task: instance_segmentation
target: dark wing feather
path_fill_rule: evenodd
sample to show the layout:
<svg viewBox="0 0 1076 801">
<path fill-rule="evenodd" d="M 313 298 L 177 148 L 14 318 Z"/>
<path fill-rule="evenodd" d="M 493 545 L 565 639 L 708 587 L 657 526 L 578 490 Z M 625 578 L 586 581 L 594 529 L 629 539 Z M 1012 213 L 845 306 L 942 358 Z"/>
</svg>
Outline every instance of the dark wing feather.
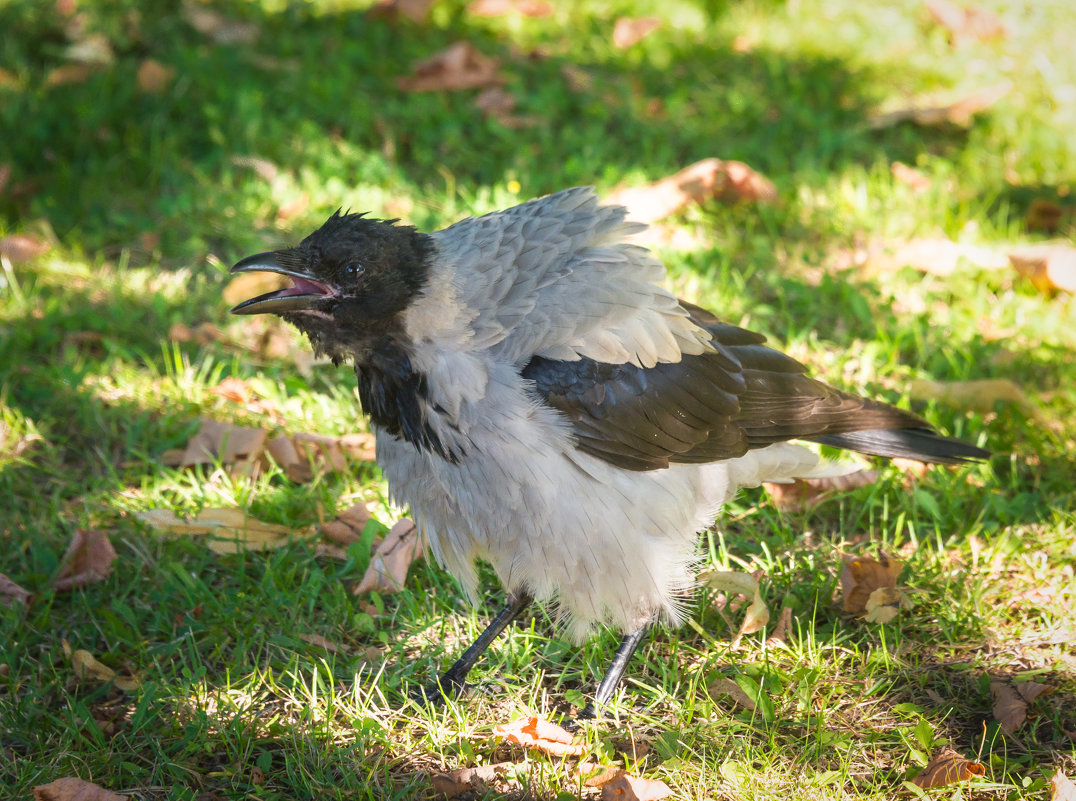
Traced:
<svg viewBox="0 0 1076 801">
<path fill-rule="evenodd" d="M 570 419 L 580 449 L 624 469 L 647 470 L 667 467 L 671 463 L 703 463 L 741 456 L 749 450 L 789 439 L 807 439 L 875 455 L 908 457 L 930 462 L 955 463 L 989 456 L 988 452 L 935 433 L 925 421 L 910 412 L 837 390 L 806 375 L 806 367 L 790 357 L 764 345 L 764 336 L 721 322 L 704 309 L 683 303 L 695 322 L 711 333 L 714 352 L 646 368 L 602 363 L 587 359 L 564 361 L 535 357 L 523 368 L 522 376 L 532 381 L 536 395 Z"/>
</svg>

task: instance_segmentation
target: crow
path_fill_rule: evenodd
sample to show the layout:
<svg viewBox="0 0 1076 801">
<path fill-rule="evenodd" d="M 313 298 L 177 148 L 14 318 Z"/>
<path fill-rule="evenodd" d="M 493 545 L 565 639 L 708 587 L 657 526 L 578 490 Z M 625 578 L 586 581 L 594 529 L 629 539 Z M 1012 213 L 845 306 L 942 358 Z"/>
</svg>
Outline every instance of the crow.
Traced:
<svg viewBox="0 0 1076 801">
<path fill-rule="evenodd" d="M 954 465 L 990 456 L 986 450 L 939 434 L 913 413 L 828 386 L 808 376 L 803 364 L 765 345 L 765 337 L 722 320 L 661 288 L 665 267 L 650 251 L 625 240 L 646 226 L 628 221 L 624 207 L 601 204 L 591 187 L 569 189 L 426 234 L 398 222 L 338 211 L 295 247 L 252 255 L 235 264 L 231 272 L 267 271 L 288 276 L 293 286 L 244 301 L 231 309 L 234 314 L 275 313 L 305 333 L 317 354 L 354 365 L 361 405 L 376 435 L 377 459 L 395 501 L 408 507 L 437 561 L 457 578 L 473 603 L 477 588 L 476 559 L 492 565 L 510 601 L 471 647 L 421 697 L 438 700 L 458 692 L 483 650 L 534 600 L 551 604 L 577 641 L 600 624 L 624 633 L 620 647 L 581 717 L 592 717 L 611 697 L 641 639 L 656 620 L 678 625 L 685 613 L 699 561 L 698 537 L 739 487 L 831 474 L 835 466 L 794 440 L 804 440 L 872 455 Z"/>
</svg>

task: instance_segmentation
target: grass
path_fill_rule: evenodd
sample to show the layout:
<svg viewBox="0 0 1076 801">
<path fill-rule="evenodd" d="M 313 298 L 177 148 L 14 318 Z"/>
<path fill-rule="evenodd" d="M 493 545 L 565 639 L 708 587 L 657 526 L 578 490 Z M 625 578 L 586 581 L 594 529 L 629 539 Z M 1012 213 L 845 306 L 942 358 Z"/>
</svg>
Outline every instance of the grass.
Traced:
<svg viewBox="0 0 1076 801">
<path fill-rule="evenodd" d="M 498 641 L 478 672 L 488 691 L 433 712 L 404 700 L 475 636 L 500 599 L 490 579 L 488 608 L 470 609 L 445 573 L 421 561 L 396 596 L 354 598 L 349 591 L 368 557 L 332 561 L 299 542 L 275 553 L 216 556 L 194 541 L 159 539 L 133 518 L 140 509 L 239 506 L 268 521 L 305 526 L 359 499 L 391 523 L 382 477 L 371 465 L 297 485 L 272 468 L 252 481 L 213 467 L 183 472 L 161 466 L 162 452 L 184 445 L 203 416 L 256 426 L 273 423 L 210 392 L 226 376 L 240 377 L 282 412 L 288 430 L 345 433 L 361 428 L 350 373 L 244 347 L 252 336 L 219 297 L 234 259 L 303 236 L 339 205 L 407 219 L 427 229 L 573 184 L 644 183 L 709 155 L 743 160 L 772 178 L 783 201 L 776 207 L 706 205 L 681 219 L 700 247 L 663 253 L 678 291 L 781 343 L 831 383 L 913 406 L 937 426 L 995 450 L 989 465 L 933 471 L 911 492 L 893 467 L 876 483 L 795 514 L 777 512 L 760 491 L 744 492 L 703 540 L 715 567 L 764 571 L 769 605 L 794 609 L 795 635 L 784 649 L 751 635 L 733 653 L 729 623 L 703 593 L 689 626 L 656 633 L 638 655 L 606 723 L 586 729 L 586 743 L 599 759 L 669 783 L 681 798 L 892 799 L 934 748 L 946 743 L 987 766 L 984 779 L 934 792 L 941 798 L 1045 799 L 1054 770 L 1076 771 L 1076 653 L 1072 650 L 1076 521 L 1071 462 L 1076 430 L 1076 307 L 1068 294 L 1044 295 L 1010 272 L 961 264 L 952 276 L 836 268 L 857 248 L 936 234 L 1000 249 L 1044 237 L 1024 223 L 1036 199 L 1069 209 L 1056 235 L 1072 239 L 1074 29 L 1066 3 L 996 3 L 1010 29 L 1004 40 L 952 48 L 917 2 L 862 4 L 842 0 L 558 4 L 552 18 L 477 18 L 454 0 L 437 3 L 427 25 L 369 20 L 359 2 L 214 2 L 226 17 L 255 26 L 256 42 L 216 45 L 172 9 L 128 1 L 78 6 L 83 30 L 110 40 L 116 60 L 81 82 L 50 86 L 48 74 L 63 63 L 72 21 L 52 4 L 0 0 L 0 137 L 12 177 L 0 194 L 0 233 L 51 238 L 52 251 L 3 275 L 0 290 L 0 571 L 36 594 L 32 604 L 0 610 L 0 783 L 9 798 L 29 798 L 31 786 L 74 775 L 140 798 L 411 798 L 429 794 L 425 771 L 507 761 L 519 763 L 509 798 L 589 797 L 571 762 L 517 752 L 491 736 L 491 726 L 527 711 L 555 717 L 595 683 L 617 640 L 608 632 L 576 648 L 541 611 Z M 474 92 L 402 95 L 393 82 L 414 62 L 462 38 L 502 60 L 507 89 L 540 124 L 510 131 L 473 108 Z M 835 598 L 840 552 L 897 552 L 915 607 L 883 627 L 843 615 Z M 947 101 L 1007 78 L 1015 89 L 968 127 L 870 129 L 869 113 L 923 96 Z M 1008 378 L 1022 386 L 1037 414 L 1001 403 L 973 409 L 910 401 L 904 389 L 912 379 Z M 49 589 L 74 528 L 107 529 L 120 556 L 111 578 L 69 594 Z M 991 711 L 991 675 L 1050 684 L 1015 735 L 1002 734 Z M 75 680 L 63 641 L 144 679 L 134 693 Z M 770 699 L 753 715 L 705 689 L 719 677 L 750 677 Z M 611 46 L 613 18 L 654 13 L 665 25 L 628 51 Z M 163 93 L 139 92 L 136 70 L 149 57 L 177 71 Z M 218 324 L 226 340 L 171 343 L 172 325 Z M 914 166 L 931 181 L 921 193 L 891 177 L 894 160 Z M 318 633 L 340 648 L 335 654 L 298 636 Z M 565 67 L 585 72 L 584 89 L 570 89 Z"/>
</svg>

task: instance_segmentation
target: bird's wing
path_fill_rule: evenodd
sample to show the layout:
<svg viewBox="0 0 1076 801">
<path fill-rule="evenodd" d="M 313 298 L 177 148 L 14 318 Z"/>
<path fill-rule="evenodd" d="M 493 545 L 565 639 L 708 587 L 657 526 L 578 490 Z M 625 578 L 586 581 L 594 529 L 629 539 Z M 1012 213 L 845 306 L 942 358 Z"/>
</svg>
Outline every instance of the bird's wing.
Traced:
<svg viewBox="0 0 1076 801">
<path fill-rule="evenodd" d="M 679 360 L 682 353 L 699 354 L 707 351 L 709 336 L 694 323 L 673 295 L 660 287 L 665 267 L 646 249 L 624 243 L 624 238 L 644 226 L 626 221 L 624 207 L 601 206 L 592 188 L 584 187 L 559 192 L 503 211 L 462 221 L 433 235 L 438 251 L 438 268 L 450 276 L 454 302 L 459 303 L 467 318 L 469 348 L 492 350 L 497 357 L 516 364 L 536 355 L 555 360 L 591 359 L 604 363 L 646 366 Z"/>
<path fill-rule="evenodd" d="M 794 359 L 765 346 L 761 335 L 721 322 L 703 310 L 684 303 L 694 319 L 710 333 L 712 352 L 686 356 L 679 363 L 661 363 L 649 368 L 599 363 L 590 359 L 567 361 L 536 357 L 522 370 L 540 398 L 569 417 L 580 449 L 617 466 L 634 470 L 662 469 L 672 463 L 701 463 L 739 457 L 749 450 L 792 439 L 811 439 L 875 455 L 912 457 L 925 461 L 953 463 L 988 455 L 984 450 L 935 434 L 926 422 L 912 413 L 837 390 L 805 375 L 806 368 Z"/>
</svg>

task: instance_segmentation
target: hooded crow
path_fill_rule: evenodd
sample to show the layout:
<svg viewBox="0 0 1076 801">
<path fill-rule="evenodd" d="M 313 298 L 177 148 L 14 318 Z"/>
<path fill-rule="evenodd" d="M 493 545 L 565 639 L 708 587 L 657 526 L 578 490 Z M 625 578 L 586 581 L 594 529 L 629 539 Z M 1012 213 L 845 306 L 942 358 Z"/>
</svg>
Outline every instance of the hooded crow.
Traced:
<svg viewBox="0 0 1076 801">
<path fill-rule="evenodd" d="M 509 604 L 465 653 L 424 695 L 430 699 L 457 692 L 485 647 L 533 601 L 553 603 L 577 640 L 601 623 L 624 632 L 623 642 L 582 717 L 609 701 L 636 647 L 654 621 L 681 622 L 695 578 L 698 536 L 739 487 L 828 474 L 835 469 L 795 439 L 871 454 L 952 465 L 987 457 L 989 452 L 935 432 L 924 420 L 907 411 L 842 391 L 810 378 L 801 363 L 765 345 L 765 337 L 723 321 L 661 288 L 666 269 L 650 251 L 625 241 L 646 226 L 627 221 L 624 207 L 602 205 L 591 188 L 574 188 L 426 234 L 394 222 L 338 212 L 296 247 L 245 257 L 231 272 L 268 271 L 291 277 L 293 286 L 245 301 L 231 309 L 234 314 L 276 313 L 305 333 L 317 353 L 354 365 L 361 404 L 377 437 L 377 458 L 395 501 L 408 506 L 438 562 L 455 576 L 473 601 L 477 587 L 476 559 L 490 563 L 508 594 Z"/>
</svg>

